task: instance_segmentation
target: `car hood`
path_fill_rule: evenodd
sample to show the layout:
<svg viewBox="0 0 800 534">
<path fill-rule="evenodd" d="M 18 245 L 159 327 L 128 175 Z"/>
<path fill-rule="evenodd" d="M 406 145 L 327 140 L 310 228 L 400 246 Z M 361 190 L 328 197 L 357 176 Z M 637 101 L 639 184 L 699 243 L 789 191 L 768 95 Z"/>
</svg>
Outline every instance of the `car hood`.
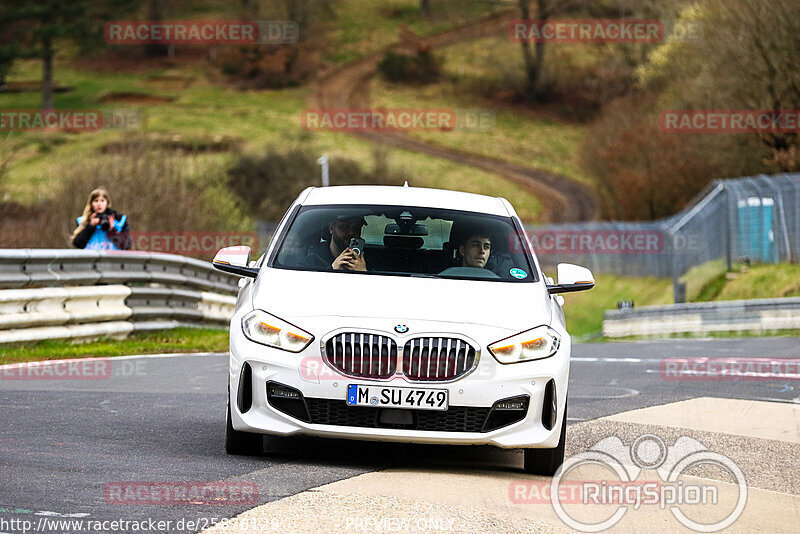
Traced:
<svg viewBox="0 0 800 534">
<path fill-rule="evenodd" d="M 543 324 L 550 324 L 552 310 L 547 292 L 543 283 L 519 283 L 342 273 L 297 271 L 268 268 L 263 268 L 254 287 L 252 305 L 290 321 L 294 318 L 321 316 L 383 318 L 400 322 L 412 320 L 478 324 L 519 331 Z"/>
</svg>

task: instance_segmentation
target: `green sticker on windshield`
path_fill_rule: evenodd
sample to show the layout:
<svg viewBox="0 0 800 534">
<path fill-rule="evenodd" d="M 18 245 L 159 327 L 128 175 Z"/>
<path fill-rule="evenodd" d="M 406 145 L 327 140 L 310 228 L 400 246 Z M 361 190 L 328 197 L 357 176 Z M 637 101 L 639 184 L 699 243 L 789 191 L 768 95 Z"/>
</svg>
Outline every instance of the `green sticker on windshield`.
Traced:
<svg viewBox="0 0 800 534">
<path fill-rule="evenodd" d="M 527 273 L 523 270 L 518 268 L 512 268 L 510 271 L 511 276 L 512 276 L 518 279 L 523 279 L 527 277 Z"/>
</svg>

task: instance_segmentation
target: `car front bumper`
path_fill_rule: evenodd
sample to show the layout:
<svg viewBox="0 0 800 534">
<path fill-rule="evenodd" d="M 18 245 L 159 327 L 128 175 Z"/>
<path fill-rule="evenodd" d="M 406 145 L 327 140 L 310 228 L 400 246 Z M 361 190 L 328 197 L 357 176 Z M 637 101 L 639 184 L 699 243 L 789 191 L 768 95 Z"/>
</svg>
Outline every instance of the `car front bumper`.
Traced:
<svg viewBox="0 0 800 534">
<path fill-rule="evenodd" d="M 486 343 L 474 342 L 482 350 L 473 372 L 451 382 L 411 381 L 398 374 L 387 380 L 373 380 L 346 376 L 335 370 L 323 360 L 319 343 L 312 343 L 301 353 L 295 354 L 254 343 L 243 336 L 234 319 L 231 331 L 230 384 L 231 419 L 234 430 L 285 436 L 306 435 L 335 438 L 437 444 L 490 445 L 505 448 L 552 448 L 558 445 L 566 398 L 569 369 L 570 339 L 564 334 L 557 354 L 546 359 L 507 365 L 500 365 L 485 348 Z M 418 428 L 399 428 L 379 423 L 379 412 L 372 427 L 363 426 L 372 413 L 390 408 L 350 407 L 345 404 L 348 384 L 435 389 L 447 389 L 449 397 L 449 415 L 442 412 L 421 414 L 427 422 L 423 431 Z M 459 431 L 471 425 L 461 425 L 466 417 L 474 422 L 484 414 L 498 401 L 520 396 L 528 396 L 527 410 L 520 420 L 493 430 L 480 431 L 480 425 L 472 424 L 472 431 Z M 268 398 L 267 383 L 281 385 L 298 390 L 314 413 L 335 411 L 338 416 L 325 418 L 327 424 L 319 424 L 314 417 L 306 418 L 289 415 L 273 406 Z M 555 386 L 556 412 L 555 424 L 549 430 L 542 416 L 550 404 L 547 389 Z M 240 393 L 241 388 L 247 388 L 248 407 L 242 411 Z M 248 375 L 242 381 L 242 369 L 249 367 Z M 473 340 L 487 337 L 482 331 L 479 336 L 470 336 Z M 330 424 L 331 419 L 340 424 Z"/>
</svg>

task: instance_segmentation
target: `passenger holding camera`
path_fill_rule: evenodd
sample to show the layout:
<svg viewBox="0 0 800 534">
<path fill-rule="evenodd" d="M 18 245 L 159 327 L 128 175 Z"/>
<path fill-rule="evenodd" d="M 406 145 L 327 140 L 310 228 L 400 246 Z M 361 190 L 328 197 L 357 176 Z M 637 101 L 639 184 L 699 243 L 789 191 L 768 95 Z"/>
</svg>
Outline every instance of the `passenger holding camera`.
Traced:
<svg viewBox="0 0 800 534">
<path fill-rule="evenodd" d="M 328 229 L 331 235 L 330 241 L 319 243 L 310 250 L 308 255 L 303 262 L 303 266 L 321 269 L 331 269 L 339 271 L 367 271 L 367 266 L 363 250 L 364 241 L 361 237 L 362 226 L 367 224 L 365 219 L 361 216 L 342 215 L 329 222 Z"/>
<path fill-rule="evenodd" d="M 72 236 L 72 243 L 77 248 L 95 250 L 126 250 L 131 248 L 131 242 L 126 215 L 122 215 L 111 208 L 111 202 L 108 192 L 103 188 L 98 188 L 91 192 L 82 216 L 76 219 L 78 226 Z"/>
</svg>

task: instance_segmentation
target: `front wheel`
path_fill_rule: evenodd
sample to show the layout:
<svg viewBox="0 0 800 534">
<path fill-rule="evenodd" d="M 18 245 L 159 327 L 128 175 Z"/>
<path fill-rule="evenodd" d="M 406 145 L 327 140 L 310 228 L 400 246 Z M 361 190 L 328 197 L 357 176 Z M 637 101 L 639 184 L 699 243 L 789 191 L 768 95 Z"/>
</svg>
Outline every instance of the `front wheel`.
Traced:
<svg viewBox="0 0 800 534">
<path fill-rule="evenodd" d="M 536 449 L 534 448 L 524 449 L 524 471 L 531 474 L 552 477 L 564 461 L 565 449 L 566 425 L 566 402 L 565 404 L 561 430 L 559 440 L 559 444 L 554 449 Z"/>
<path fill-rule="evenodd" d="M 228 400 L 226 423 L 226 428 L 225 449 L 228 454 L 235 455 L 257 455 L 261 453 L 263 449 L 263 436 L 259 434 L 244 432 L 235 430 L 232 426 L 230 400 Z"/>
</svg>

